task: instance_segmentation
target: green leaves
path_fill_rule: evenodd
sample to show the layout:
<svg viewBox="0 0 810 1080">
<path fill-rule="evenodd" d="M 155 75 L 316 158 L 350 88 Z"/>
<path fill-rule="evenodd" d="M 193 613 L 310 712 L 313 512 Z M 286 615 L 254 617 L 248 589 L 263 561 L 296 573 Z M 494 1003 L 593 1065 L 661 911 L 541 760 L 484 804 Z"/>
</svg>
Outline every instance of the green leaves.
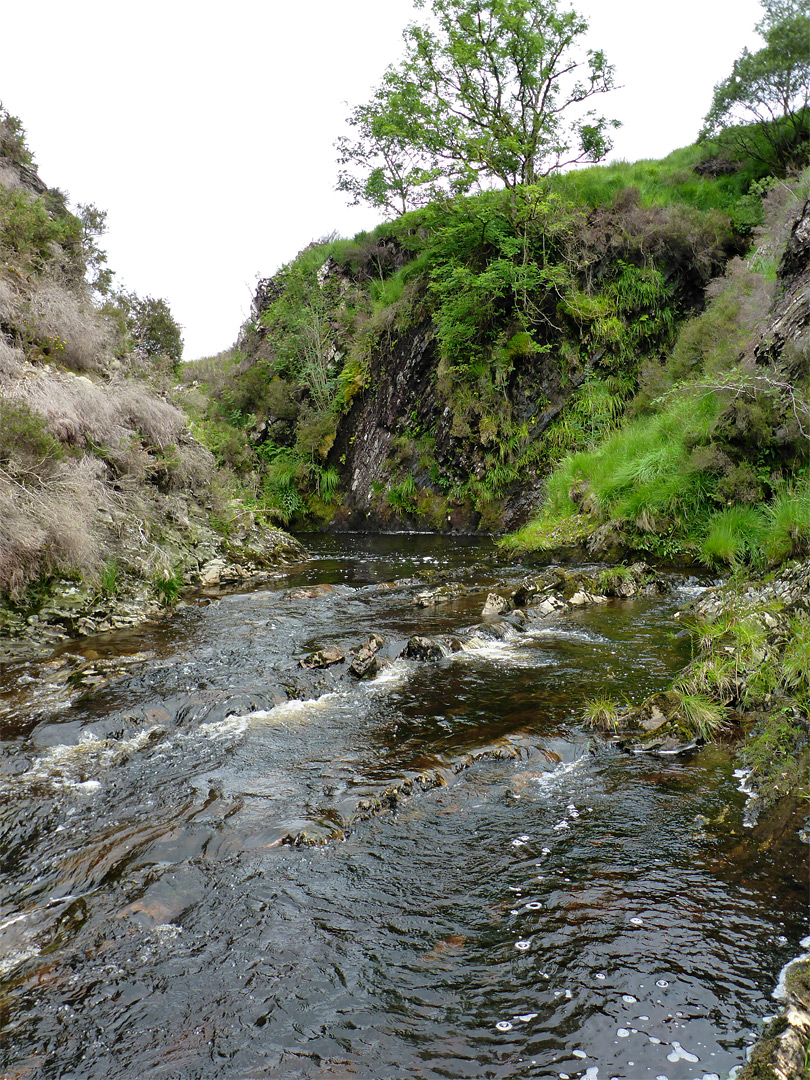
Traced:
<svg viewBox="0 0 810 1080">
<path fill-rule="evenodd" d="M 810 14 L 806 0 L 761 0 L 766 14 L 756 28 L 765 40 L 764 48 L 752 53 L 745 49 L 734 63 L 730 76 L 716 85 L 711 107 L 704 121 L 701 138 L 717 137 L 724 127 L 733 127 L 736 144 L 742 150 L 782 172 L 796 159 L 806 160 L 808 153 L 810 82 Z"/>
<path fill-rule="evenodd" d="M 441 194 L 463 194 L 483 179 L 497 179 L 508 189 L 531 185 L 551 171 L 568 164 L 600 161 L 611 148 L 609 133 L 618 123 L 579 108 L 589 99 L 613 88 L 613 70 L 600 50 L 577 53 L 576 42 L 586 31 L 588 23 L 573 11 L 559 11 L 556 0 L 431 0 L 432 20 L 405 29 L 405 57 L 398 67 L 389 68 L 369 104 L 356 107 L 348 119 L 357 137 L 338 139 L 339 164 L 352 167 L 339 173 L 338 187 L 360 200 L 401 213 Z"/>
</svg>

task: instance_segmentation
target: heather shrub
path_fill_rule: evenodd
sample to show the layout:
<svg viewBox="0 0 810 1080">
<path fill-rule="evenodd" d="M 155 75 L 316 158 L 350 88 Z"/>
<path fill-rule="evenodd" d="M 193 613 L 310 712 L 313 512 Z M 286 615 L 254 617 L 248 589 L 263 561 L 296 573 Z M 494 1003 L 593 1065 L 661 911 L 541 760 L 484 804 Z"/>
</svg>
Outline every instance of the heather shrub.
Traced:
<svg viewBox="0 0 810 1080">
<path fill-rule="evenodd" d="M 16 475 L 45 476 L 50 472 L 53 465 L 64 458 L 64 451 L 62 446 L 47 429 L 45 418 L 32 410 L 25 402 L 0 398 L 0 465 L 5 470 Z"/>
</svg>

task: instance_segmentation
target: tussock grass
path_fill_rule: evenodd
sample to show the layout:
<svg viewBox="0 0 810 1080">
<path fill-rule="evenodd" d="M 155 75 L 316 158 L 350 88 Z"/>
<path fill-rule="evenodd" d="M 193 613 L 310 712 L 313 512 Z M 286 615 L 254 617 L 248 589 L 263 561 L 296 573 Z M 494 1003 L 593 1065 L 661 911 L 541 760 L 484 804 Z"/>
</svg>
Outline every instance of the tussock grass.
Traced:
<svg viewBox="0 0 810 1080">
<path fill-rule="evenodd" d="M 606 696 L 599 696 L 584 702 L 581 713 L 583 725 L 591 729 L 606 732 L 615 732 L 619 725 L 619 708 L 614 699 Z"/>
<path fill-rule="evenodd" d="M 678 697 L 677 711 L 683 722 L 692 734 L 701 741 L 709 741 L 715 737 L 723 724 L 725 715 L 722 706 L 705 694 L 697 692 L 688 693 L 682 690 L 675 690 Z"/>
<path fill-rule="evenodd" d="M 0 469 L 0 591 L 14 598 L 20 596 L 26 585 L 44 575 L 75 573 L 95 577 L 103 560 L 104 550 L 97 525 L 99 509 L 111 510 L 114 504 L 103 478 L 104 468 L 102 462 L 85 456 L 79 462 L 63 463 L 45 486 L 33 490 L 17 482 Z"/>
<path fill-rule="evenodd" d="M 759 560 L 764 532 L 764 516 L 758 508 L 747 506 L 732 506 L 713 515 L 708 524 L 708 530 L 700 548 L 700 559 L 708 566 L 726 565 L 737 568 L 744 562 L 755 562 Z"/>
<path fill-rule="evenodd" d="M 100 370 L 106 366 L 107 356 L 112 340 L 111 330 L 90 302 L 82 300 L 77 294 L 76 287 L 68 288 L 54 281 L 40 281 L 22 310 L 24 321 L 20 329 L 26 338 L 38 345 L 49 358 L 74 371 L 80 372 Z"/>
<path fill-rule="evenodd" d="M 6 385 L 13 384 L 23 373 L 25 369 L 25 356 L 23 350 L 11 343 L 0 333 L 0 393 Z M 3 284 L 0 280 L 0 290 Z"/>
</svg>

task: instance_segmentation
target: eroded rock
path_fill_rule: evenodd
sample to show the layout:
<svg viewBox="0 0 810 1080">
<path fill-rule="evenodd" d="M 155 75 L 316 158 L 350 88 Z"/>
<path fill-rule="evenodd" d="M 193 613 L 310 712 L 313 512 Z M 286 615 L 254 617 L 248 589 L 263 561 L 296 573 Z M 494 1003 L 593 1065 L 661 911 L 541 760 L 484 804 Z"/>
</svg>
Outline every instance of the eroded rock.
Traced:
<svg viewBox="0 0 810 1080">
<path fill-rule="evenodd" d="M 308 669 L 325 668 L 346 660 L 345 654 L 338 647 L 330 646 L 317 651 L 298 661 L 302 668 Z"/>
<path fill-rule="evenodd" d="M 401 655 L 403 658 L 421 661 L 433 661 L 440 660 L 444 655 L 440 644 L 433 639 L 426 637 L 414 635 L 409 640 Z"/>
<path fill-rule="evenodd" d="M 493 592 L 488 594 L 487 598 L 482 611 L 483 617 L 505 614 L 511 610 L 511 605 L 509 600 L 499 594 Z"/>
<path fill-rule="evenodd" d="M 366 643 L 356 649 L 349 670 L 352 675 L 359 679 L 365 679 L 372 678 L 378 671 L 380 666 L 377 654 L 384 643 L 384 639 L 376 634 L 371 634 Z"/>
</svg>

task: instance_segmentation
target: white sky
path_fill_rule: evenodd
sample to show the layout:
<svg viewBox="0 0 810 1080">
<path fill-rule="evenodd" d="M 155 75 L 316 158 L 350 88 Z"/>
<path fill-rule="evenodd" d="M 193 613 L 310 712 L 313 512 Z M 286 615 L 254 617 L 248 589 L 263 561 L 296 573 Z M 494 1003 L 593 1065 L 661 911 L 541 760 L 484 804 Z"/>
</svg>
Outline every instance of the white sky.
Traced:
<svg viewBox="0 0 810 1080">
<path fill-rule="evenodd" d="M 248 313 L 256 277 L 269 275 L 313 239 L 335 230 L 349 236 L 378 224 L 379 215 L 369 208 L 350 208 L 335 188 L 334 144 L 351 106 L 365 101 L 387 66 L 402 57 L 401 31 L 414 15 L 410 0 L 231 0 L 214 5 L 203 0 L 143 0 L 133 5 L 101 0 L 42 0 L 5 4 L 1 20 L 0 102 L 23 122 L 43 181 L 68 192 L 73 202 L 92 202 L 109 213 L 105 243 L 118 282 L 142 295 L 165 297 L 184 330 L 186 360 L 216 352 L 231 345 Z M 762 44 L 753 30 L 763 11 L 756 0 L 572 0 L 591 25 L 588 45 L 605 51 L 624 89 L 598 99 L 596 105 L 625 125 L 616 134 L 613 158 L 659 157 L 695 139 L 716 83 L 727 75 L 742 47 Z"/>
</svg>

